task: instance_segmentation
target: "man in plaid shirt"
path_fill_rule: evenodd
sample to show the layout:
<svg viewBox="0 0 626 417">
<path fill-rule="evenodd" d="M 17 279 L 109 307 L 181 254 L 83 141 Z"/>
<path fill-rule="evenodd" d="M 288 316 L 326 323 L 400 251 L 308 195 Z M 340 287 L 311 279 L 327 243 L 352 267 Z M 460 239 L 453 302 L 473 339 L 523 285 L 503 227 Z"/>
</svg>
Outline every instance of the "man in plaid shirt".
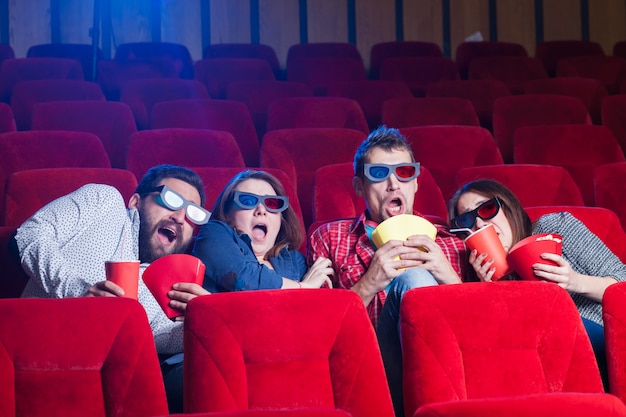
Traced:
<svg viewBox="0 0 626 417">
<path fill-rule="evenodd" d="M 403 416 L 401 366 L 401 351 L 398 328 L 400 302 L 405 292 L 412 288 L 431 285 L 461 283 L 467 260 L 466 250 L 463 241 L 448 232 L 439 224 L 435 241 L 424 235 L 415 235 L 404 241 L 392 240 L 376 249 L 371 241 L 371 233 L 378 223 L 395 215 L 413 212 L 413 204 L 416 192 L 419 167 L 406 140 L 397 129 L 381 127 L 369 134 L 357 151 L 354 160 L 355 175 L 353 185 L 357 194 L 365 199 L 367 209 L 357 219 L 341 220 L 322 225 L 312 233 L 309 243 L 308 259 L 310 264 L 321 256 L 331 259 L 335 273 L 332 284 L 336 288 L 351 289 L 360 296 L 376 329 L 397 417 Z"/>
</svg>

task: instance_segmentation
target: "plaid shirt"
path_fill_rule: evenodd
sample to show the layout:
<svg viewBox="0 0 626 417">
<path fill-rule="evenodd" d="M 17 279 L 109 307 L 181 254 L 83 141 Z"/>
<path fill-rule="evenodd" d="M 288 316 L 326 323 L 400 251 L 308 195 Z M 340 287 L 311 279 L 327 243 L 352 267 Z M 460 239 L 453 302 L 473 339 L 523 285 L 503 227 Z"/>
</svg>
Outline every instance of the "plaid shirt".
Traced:
<svg viewBox="0 0 626 417">
<path fill-rule="evenodd" d="M 321 225 L 312 234 L 309 241 L 308 259 L 309 265 L 321 256 L 329 258 L 332 262 L 335 273 L 333 280 L 334 288 L 350 289 L 365 273 L 374 255 L 375 250 L 366 232 L 365 225 L 365 212 L 356 219 L 339 220 Z M 457 274 L 463 279 L 465 276 L 467 260 L 467 251 L 463 241 L 445 230 L 445 225 L 435 224 L 438 230 L 435 241 L 441 248 Z M 368 313 L 372 322 L 376 326 L 383 305 L 386 299 L 386 292 L 381 290 L 367 307 Z"/>
</svg>

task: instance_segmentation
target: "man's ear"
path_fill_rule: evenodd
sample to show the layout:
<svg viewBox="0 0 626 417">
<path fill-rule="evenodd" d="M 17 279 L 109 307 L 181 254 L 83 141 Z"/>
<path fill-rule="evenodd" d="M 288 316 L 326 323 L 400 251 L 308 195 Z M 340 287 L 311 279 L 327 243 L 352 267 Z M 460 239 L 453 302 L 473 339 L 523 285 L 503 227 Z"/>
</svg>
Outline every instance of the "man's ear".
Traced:
<svg viewBox="0 0 626 417">
<path fill-rule="evenodd" d="M 137 209 L 140 207 L 138 207 L 140 203 L 141 197 L 139 194 L 135 193 L 134 193 L 129 200 L 128 207 L 129 208 L 133 209 Z"/>
<path fill-rule="evenodd" d="M 358 197 L 364 197 L 363 184 L 363 180 L 362 178 L 358 176 L 354 176 L 352 182 L 353 187 Z"/>
</svg>

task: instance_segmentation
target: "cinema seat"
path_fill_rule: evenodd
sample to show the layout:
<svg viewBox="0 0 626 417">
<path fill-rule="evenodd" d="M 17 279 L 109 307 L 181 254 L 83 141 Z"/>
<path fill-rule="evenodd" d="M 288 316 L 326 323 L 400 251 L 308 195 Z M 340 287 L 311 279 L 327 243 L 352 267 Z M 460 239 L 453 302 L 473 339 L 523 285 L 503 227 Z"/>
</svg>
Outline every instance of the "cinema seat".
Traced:
<svg viewBox="0 0 626 417">
<path fill-rule="evenodd" d="M 190 167 L 214 166 L 241 167 L 245 166 L 243 158 L 234 137 L 229 132 L 200 129 L 171 128 L 167 129 L 153 129 L 136 132 L 130 139 L 125 168 L 134 173 L 138 182 L 151 167 L 162 164 L 169 164 Z"/>
<path fill-rule="evenodd" d="M 38 210 L 51 201 L 74 191 L 85 184 L 94 183 L 111 185 L 119 190 L 125 202 L 129 201 L 137 186 L 137 180 L 132 172 L 126 170 L 110 168 L 99 168 L 77 167 L 65 168 L 61 167 L 27 170 L 15 172 L 7 178 L 4 200 L 4 226 L 19 226 Z"/>
<path fill-rule="evenodd" d="M 591 345 L 577 309 L 568 293 L 560 287 L 543 282 L 505 281 L 496 283 L 480 282 L 419 288 L 409 291 L 403 298 L 400 316 L 402 346 L 405 412 L 406 416 L 501 416 L 513 413 L 517 416 L 544 417 L 557 415 L 580 416 L 626 416 L 626 406 L 617 397 L 605 393 Z M 528 305 L 528 299 L 533 299 L 532 309 Z"/>
<path fill-rule="evenodd" d="M 0 392 L 0 413 L 9 416 L 84 416 L 125 417 L 166 415 L 168 411 L 164 387 L 152 333 L 143 307 L 135 300 L 119 297 L 84 297 L 63 299 L 0 299 L 0 314 L 11 319 L 0 322 L 0 382 L 3 388 Z"/>
<path fill-rule="evenodd" d="M 283 290 L 243 291 L 214 294 L 209 297 L 197 297 L 189 303 L 185 317 L 184 410 L 188 413 L 304 408 L 326 408 L 344 410 L 354 417 L 394 417 L 393 409 L 375 333 L 360 297 L 351 291 L 335 289 Z"/>
<path fill-rule="evenodd" d="M 31 169 L 65 167 L 111 168 L 110 162 L 107 154 L 99 138 L 91 133 L 62 131 L 26 131 L 24 132 L 12 132 L 0 134 L 0 196 L 4 196 L 6 180 L 11 173 Z M 0 213 L 4 213 L 4 198 L 0 203 Z"/>
</svg>

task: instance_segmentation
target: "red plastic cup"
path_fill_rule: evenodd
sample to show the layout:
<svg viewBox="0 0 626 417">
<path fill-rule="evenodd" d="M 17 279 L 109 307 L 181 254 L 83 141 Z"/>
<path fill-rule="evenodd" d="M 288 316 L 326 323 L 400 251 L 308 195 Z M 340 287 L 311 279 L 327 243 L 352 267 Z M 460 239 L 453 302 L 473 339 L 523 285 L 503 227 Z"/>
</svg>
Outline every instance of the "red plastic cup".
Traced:
<svg viewBox="0 0 626 417">
<path fill-rule="evenodd" d="M 138 298 L 138 284 L 140 265 L 140 261 L 105 261 L 106 279 L 121 287 L 124 291 L 124 297 L 136 299 Z"/>
<path fill-rule="evenodd" d="M 510 265 L 517 274 L 524 280 L 532 280 L 536 281 L 542 279 L 535 275 L 532 266 L 534 264 L 539 263 L 551 265 L 558 265 L 554 262 L 540 258 L 541 253 L 551 253 L 561 255 L 562 251 L 562 236 L 555 234 L 541 234 L 527 237 L 516 244 L 511 248 L 508 258 Z"/>
<path fill-rule="evenodd" d="M 150 264 L 143 273 L 142 279 L 170 320 L 182 314 L 169 306 L 170 299 L 167 294 L 175 283 L 184 282 L 202 285 L 206 267 L 201 260 L 191 255 L 185 254 L 172 254 L 160 258 Z"/>
<path fill-rule="evenodd" d="M 495 281 L 510 273 L 511 269 L 507 261 L 507 254 L 498 236 L 494 226 L 490 224 L 487 225 L 469 235 L 465 240 L 466 246 L 471 250 L 476 249 L 479 256 L 480 254 L 487 253 L 486 261 L 493 259 L 492 267 L 496 268 L 492 278 Z"/>
</svg>

